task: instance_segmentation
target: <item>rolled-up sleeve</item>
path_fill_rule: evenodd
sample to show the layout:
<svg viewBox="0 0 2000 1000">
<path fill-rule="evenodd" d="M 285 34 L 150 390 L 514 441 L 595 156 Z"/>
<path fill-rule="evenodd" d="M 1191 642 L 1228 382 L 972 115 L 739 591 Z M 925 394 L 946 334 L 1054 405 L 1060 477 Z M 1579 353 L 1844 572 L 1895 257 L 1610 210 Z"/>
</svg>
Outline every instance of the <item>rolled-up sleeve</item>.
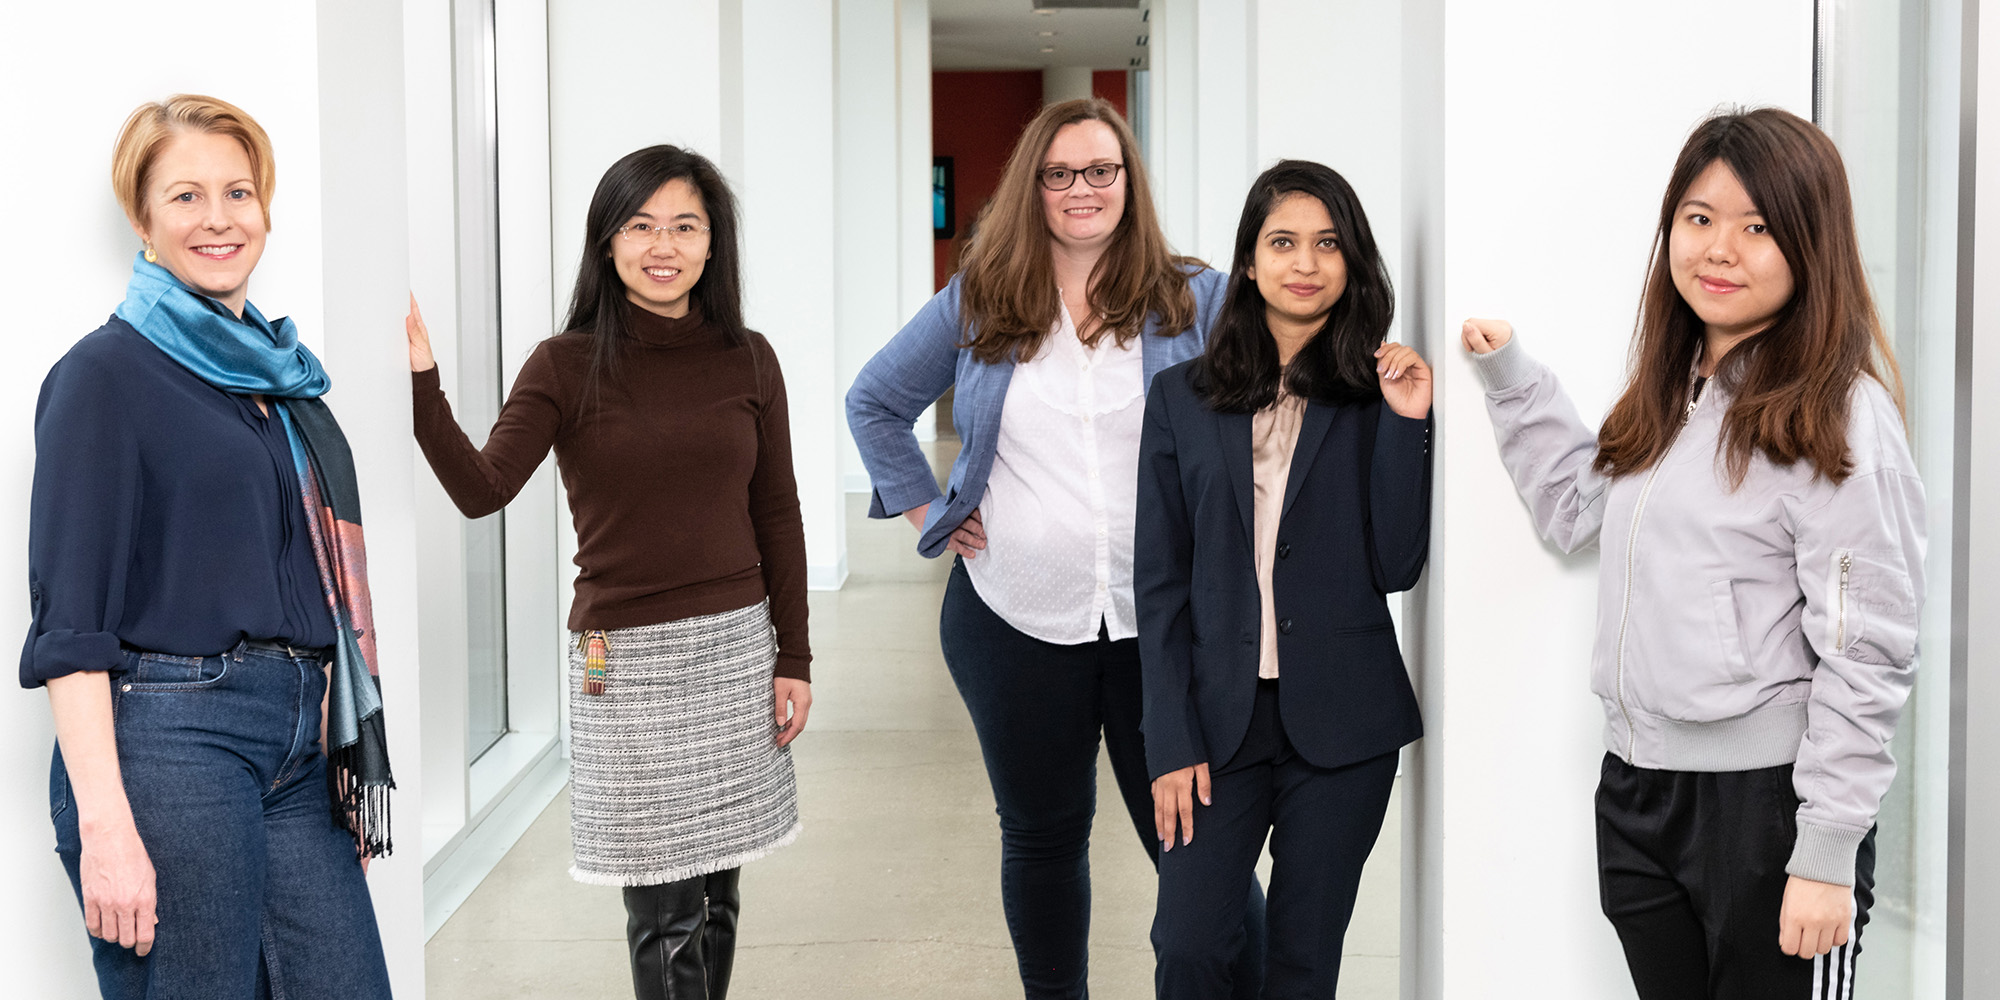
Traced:
<svg viewBox="0 0 2000 1000">
<path fill-rule="evenodd" d="M 31 495 L 28 555 L 32 622 L 23 652 L 20 674 L 23 687 L 39 687 L 51 678 L 78 672 L 111 670 L 121 663 L 122 652 L 116 631 L 122 617 L 142 483 L 137 431 L 119 397 L 118 379 L 83 359 L 72 357 L 57 364 L 43 384 L 35 419 L 36 457 Z"/>
</svg>

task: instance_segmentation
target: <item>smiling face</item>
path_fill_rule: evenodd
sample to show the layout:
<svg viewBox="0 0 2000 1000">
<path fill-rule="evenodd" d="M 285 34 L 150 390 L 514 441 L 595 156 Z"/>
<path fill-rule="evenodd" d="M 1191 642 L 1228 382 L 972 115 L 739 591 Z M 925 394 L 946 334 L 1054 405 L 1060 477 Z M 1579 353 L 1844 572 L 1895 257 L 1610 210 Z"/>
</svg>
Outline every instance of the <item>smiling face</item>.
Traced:
<svg viewBox="0 0 2000 1000">
<path fill-rule="evenodd" d="M 1054 240 L 1070 253 L 1080 255 L 1100 254 L 1111 238 L 1124 214 L 1127 185 L 1124 157 L 1117 136 L 1107 124 L 1093 119 L 1062 126 L 1056 133 L 1043 159 L 1042 168 L 1059 167 L 1071 170 L 1074 181 L 1067 190 L 1053 191 L 1038 186 L 1044 205 L 1046 222 Z M 1087 167 L 1100 164 L 1118 164 L 1122 166 L 1112 183 L 1102 188 L 1092 187 L 1080 176 Z"/>
<path fill-rule="evenodd" d="M 225 135 L 183 131 L 168 141 L 150 165 L 141 198 L 144 220 L 133 222 L 134 231 L 155 250 L 159 263 L 190 288 L 219 301 L 240 317 L 247 298 L 247 282 L 264 249 L 267 227 L 248 154 L 238 140 Z"/>
<path fill-rule="evenodd" d="M 1297 336 L 1316 333 L 1347 288 L 1347 268 L 1333 220 L 1326 206 L 1316 197 L 1296 192 L 1282 196 L 1267 216 L 1258 234 L 1253 264 L 1247 269 L 1247 276 L 1255 282 L 1266 305 L 1266 320 L 1275 334 Z"/>
<path fill-rule="evenodd" d="M 1766 226 L 1764 217 L 1727 163 L 1717 159 L 1696 176 L 1681 201 L 1669 233 L 1668 252 L 1672 280 L 1680 294 L 1706 326 L 1711 365 L 1729 346 L 1768 327 L 1792 296 L 1795 287 L 1790 267 Z"/>
<path fill-rule="evenodd" d="M 707 228 L 711 223 L 697 188 L 679 177 L 664 183 L 626 223 L 627 227 L 643 222 L 649 231 L 643 233 L 629 230 L 630 240 L 623 234 L 612 236 L 610 251 L 616 271 L 625 286 L 628 300 L 636 306 L 661 316 L 680 319 L 688 314 L 688 295 L 698 282 L 711 251 L 706 231 L 684 244 L 670 237 L 668 232 L 683 224 Z"/>
</svg>

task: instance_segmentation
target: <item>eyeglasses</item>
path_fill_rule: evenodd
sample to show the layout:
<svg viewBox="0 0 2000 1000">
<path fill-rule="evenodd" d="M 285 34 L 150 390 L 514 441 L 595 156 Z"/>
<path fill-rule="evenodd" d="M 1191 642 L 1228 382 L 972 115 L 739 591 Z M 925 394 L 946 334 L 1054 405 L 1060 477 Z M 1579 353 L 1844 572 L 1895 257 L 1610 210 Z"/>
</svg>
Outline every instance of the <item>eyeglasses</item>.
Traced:
<svg viewBox="0 0 2000 1000">
<path fill-rule="evenodd" d="M 1061 191 L 1070 189 L 1078 177 L 1082 177 L 1087 185 L 1094 188 L 1105 188 L 1115 182 L 1123 165 L 1119 163 L 1096 163 L 1078 170 L 1066 167 L 1045 167 L 1038 174 L 1041 186 L 1050 191 Z"/>
<path fill-rule="evenodd" d="M 683 222 L 664 225 L 644 222 L 634 222 L 619 228 L 618 232 L 623 239 L 629 242 L 652 245 L 656 245 L 662 236 L 678 246 L 687 247 L 706 241 L 711 230 L 709 226 Z"/>
</svg>

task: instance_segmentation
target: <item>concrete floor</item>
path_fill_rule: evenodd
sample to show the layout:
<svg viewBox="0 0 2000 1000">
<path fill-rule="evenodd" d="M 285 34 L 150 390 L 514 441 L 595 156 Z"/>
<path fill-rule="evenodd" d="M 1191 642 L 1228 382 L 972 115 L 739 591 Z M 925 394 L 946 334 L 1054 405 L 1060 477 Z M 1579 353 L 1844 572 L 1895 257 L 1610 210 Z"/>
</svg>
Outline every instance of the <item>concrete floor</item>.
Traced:
<svg viewBox="0 0 2000 1000">
<path fill-rule="evenodd" d="M 811 594 L 815 700 L 807 731 L 794 746 L 805 828 L 797 843 L 744 868 L 738 956 L 731 996 L 737 1000 L 973 1000 L 1021 995 L 998 895 L 999 837 L 974 731 L 938 653 L 937 612 L 949 564 L 917 557 L 907 523 L 866 519 L 866 496 L 849 496 L 850 577 L 842 591 Z M 620 892 L 570 880 L 566 795 L 558 798 L 427 945 L 427 991 L 432 1000 L 631 997 Z M 1121 812 L 1109 806 L 1093 840 L 1092 996 L 1101 1000 L 1150 998 L 1153 961 L 1148 941 L 1155 876 Z M 1392 802 L 1383 833 L 1368 864 L 1343 961 L 1341 1000 L 1394 1000 L 1398 992 L 1400 802 Z M 1100 804 L 1116 803 L 1108 765 L 1100 762 Z"/>
</svg>

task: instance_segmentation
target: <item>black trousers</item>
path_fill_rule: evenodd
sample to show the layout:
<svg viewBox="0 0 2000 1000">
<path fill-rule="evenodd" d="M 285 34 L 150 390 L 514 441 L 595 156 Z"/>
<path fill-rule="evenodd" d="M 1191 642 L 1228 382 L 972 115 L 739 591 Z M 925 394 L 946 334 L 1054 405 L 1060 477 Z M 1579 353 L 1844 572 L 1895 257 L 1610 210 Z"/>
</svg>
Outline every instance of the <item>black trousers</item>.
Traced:
<svg viewBox="0 0 2000 1000">
<path fill-rule="evenodd" d="M 1087 996 L 1088 942 L 1091 902 L 1089 841 L 1096 810 L 1096 766 L 1101 735 L 1128 818 L 1150 855 L 1158 856 L 1150 787 L 1139 725 L 1143 701 L 1136 639 L 1061 645 L 1034 639 L 1009 625 L 982 602 L 961 562 L 952 569 L 941 611 L 943 657 L 974 722 L 999 814 L 1002 843 L 1001 898 L 1027 1000 L 1082 1000 Z M 1263 893 L 1248 867 L 1236 883 L 1235 912 L 1242 947 L 1236 957 L 1241 999 L 1256 999 L 1263 954 Z"/>
<path fill-rule="evenodd" d="M 1739 772 L 1683 772 L 1636 768 L 1607 753 L 1596 798 L 1598 856 L 1602 907 L 1620 937 L 1640 1000 L 1846 1000 L 1873 896 L 1874 830 L 1866 835 L 1857 854 L 1853 923 L 1848 944 L 1818 958 L 1800 959 L 1779 950 L 1779 919 L 1800 804 L 1792 785 L 1792 764 Z"/>
<path fill-rule="evenodd" d="M 1193 841 L 1176 845 L 1160 857 L 1160 886 L 1152 938 L 1157 957 L 1156 988 L 1160 1000 L 1217 1000 L 1230 996 L 1235 984 L 1230 966 L 1241 940 L 1244 910 L 1243 881 L 1251 876 L 1268 834 L 1273 865 L 1267 908 L 1264 1000 L 1334 1000 L 1345 933 L 1353 911 L 1363 866 L 1378 837 L 1393 786 L 1398 756 L 1395 751 L 1340 768 L 1319 768 L 1300 757 L 1286 736 L 1278 708 L 1278 680 L 1259 681 L 1253 716 L 1241 747 L 1223 767 L 1211 766 L 1211 805 L 1193 804 Z"/>
</svg>

